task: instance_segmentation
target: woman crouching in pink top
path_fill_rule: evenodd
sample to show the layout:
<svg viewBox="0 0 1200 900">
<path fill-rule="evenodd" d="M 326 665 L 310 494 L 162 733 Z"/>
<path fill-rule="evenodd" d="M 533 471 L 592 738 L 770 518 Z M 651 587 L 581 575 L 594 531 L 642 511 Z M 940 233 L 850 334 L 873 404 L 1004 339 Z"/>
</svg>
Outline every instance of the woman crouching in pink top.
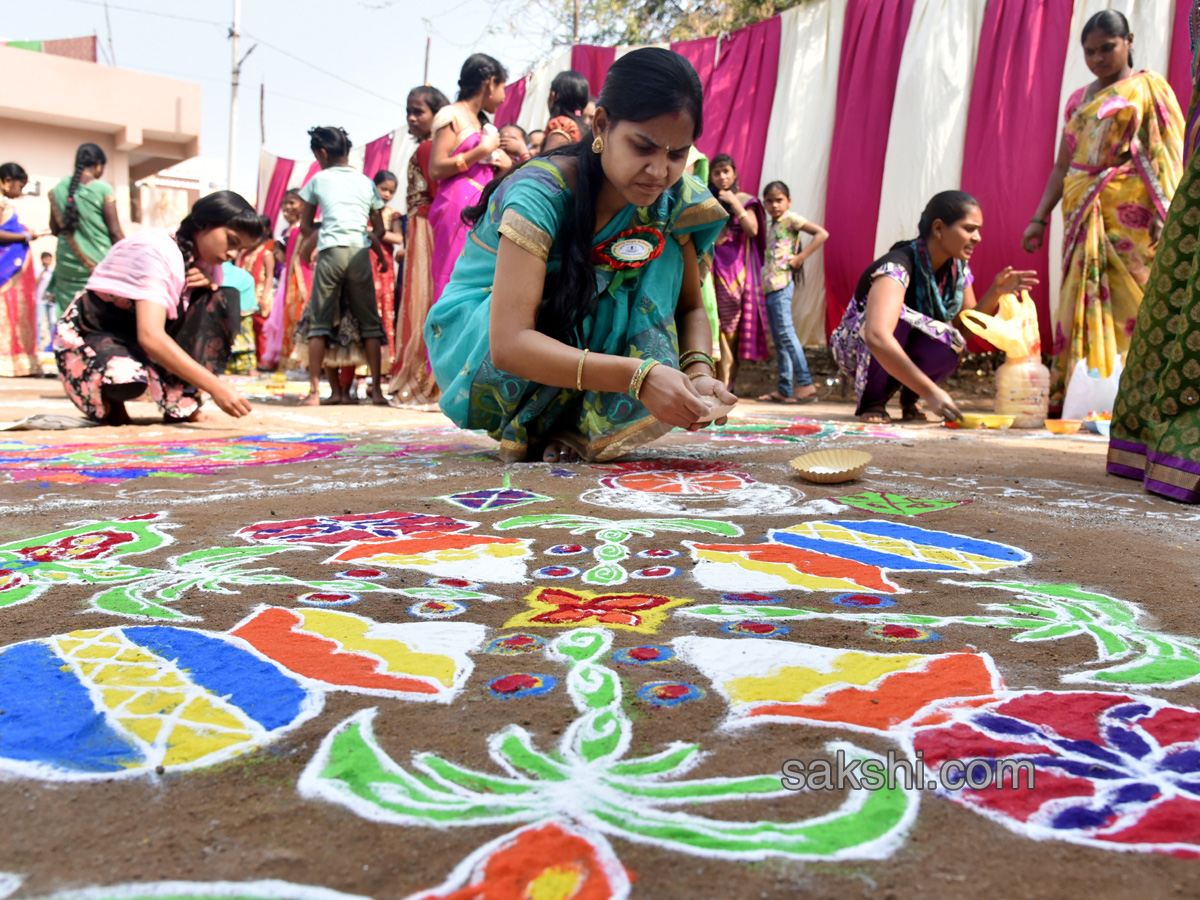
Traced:
<svg viewBox="0 0 1200 900">
<path fill-rule="evenodd" d="M 240 300 L 235 289 L 220 288 L 221 263 L 234 259 L 240 249 L 257 245 L 270 226 L 243 197 L 231 191 L 220 191 L 198 200 L 173 236 L 158 229 L 146 229 L 117 243 L 97 267 L 61 317 L 53 346 L 60 376 L 67 395 L 88 418 L 109 425 L 133 424 L 124 406 L 148 389 L 167 423 L 201 420 L 199 391 L 207 391 L 221 410 L 237 418 L 251 411 L 248 401 L 218 377 L 228 362 L 232 341 L 240 326 Z"/>
</svg>

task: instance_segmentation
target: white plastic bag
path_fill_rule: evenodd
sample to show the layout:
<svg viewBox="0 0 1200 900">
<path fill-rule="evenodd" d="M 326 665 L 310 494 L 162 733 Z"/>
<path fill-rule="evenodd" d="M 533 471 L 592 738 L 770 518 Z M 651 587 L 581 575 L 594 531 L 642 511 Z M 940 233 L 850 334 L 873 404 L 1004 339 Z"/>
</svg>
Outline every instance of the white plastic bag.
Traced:
<svg viewBox="0 0 1200 900">
<path fill-rule="evenodd" d="M 1123 368 L 1123 359 L 1118 355 L 1111 375 L 1106 378 L 1093 375 L 1089 372 L 1086 359 L 1079 360 L 1072 374 L 1065 394 L 1062 415 L 1063 419 L 1084 420 L 1090 412 L 1110 412 L 1114 407 Z"/>
</svg>

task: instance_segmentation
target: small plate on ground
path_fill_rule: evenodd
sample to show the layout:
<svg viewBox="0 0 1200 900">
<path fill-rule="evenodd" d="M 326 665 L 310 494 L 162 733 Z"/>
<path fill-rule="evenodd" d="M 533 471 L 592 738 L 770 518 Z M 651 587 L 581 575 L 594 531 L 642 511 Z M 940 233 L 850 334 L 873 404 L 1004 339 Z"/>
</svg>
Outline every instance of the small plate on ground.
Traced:
<svg viewBox="0 0 1200 900">
<path fill-rule="evenodd" d="M 872 458 L 870 454 L 861 451 L 841 449 L 815 451 L 791 460 L 790 465 L 804 478 L 812 483 L 832 484 L 850 481 L 862 475 Z"/>
</svg>

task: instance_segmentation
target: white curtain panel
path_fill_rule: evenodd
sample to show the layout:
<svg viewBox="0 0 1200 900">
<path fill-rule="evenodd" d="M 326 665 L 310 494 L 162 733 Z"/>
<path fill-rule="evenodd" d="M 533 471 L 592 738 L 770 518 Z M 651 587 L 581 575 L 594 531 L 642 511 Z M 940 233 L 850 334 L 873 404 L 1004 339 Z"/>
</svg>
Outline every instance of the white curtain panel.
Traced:
<svg viewBox="0 0 1200 900">
<path fill-rule="evenodd" d="M 271 180 L 278 158 L 264 149 L 260 149 L 260 159 L 257 186 L 257 210 L 261 214 Z"/>
<path fill-rule="evenodd" d="M 894 242 L 915 237 L 920 216 L 931 195 L 960 187 L 968 112 L 986 0 L 916 0 L 899 68 L 883 175 L 875 248 L 876 257 L 883 254 Z"/>
<path fill-rule="evenodd" d="M 670 43 L 654 43 L 652 44 L 628 45 L 618 45 L 615 51 L 614 61 L 622 57 L 631 51 L 647 47 L 655 47 L 670 50 Z"/>
<path fill-rule="evenodd" d="M 517 124 L 527 131 L 544 129 L 549 119 L 548 104 L 551 82 L 560 73 L 571 68 L 571 49 L 568 47 L 548 63 L 540 67 L 530 74 L 525 96 Z"/>
<path fill-rule="evenodd" d="M 844 23 L 848 0 L 820 0 L 784 11 L 781 17 L 780 65 L 764 154 L 762 183 L 782 179 L 790 188 L 793 211 L 820 224 L 825 216 L 826 191 L 837 98 L 838 71 Z M 819 251 L 806 262 L 803 283 L 797 286 L 793 304 L 796 333 L 804 345 L 824 345 L 825 294 L 823 253 Z"/>
</svg>

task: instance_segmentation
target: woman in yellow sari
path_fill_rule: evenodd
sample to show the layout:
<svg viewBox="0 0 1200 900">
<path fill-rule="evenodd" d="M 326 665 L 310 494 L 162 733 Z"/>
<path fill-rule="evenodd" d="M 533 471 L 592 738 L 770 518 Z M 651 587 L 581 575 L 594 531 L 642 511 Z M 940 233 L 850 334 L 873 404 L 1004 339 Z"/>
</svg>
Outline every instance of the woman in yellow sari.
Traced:
<svg viewBox="0 0 1200 900">
<path fill-rule="evenodd" d="M 1106 377 L 1111 374 L 1117 357 L 1126 355 L 1170 201 L 1182 175 L 1183 117 L 1172 89 L 1163 77 L 1149 70 L 1132 70 L 1132 35 L 1124 14 L 1110 9 L 1088 19 L 1081 36 L 1086 63 L 1097 80 L 1073 94 L 1066 105 L 1063 141 L 1041 201 L 1022 241 L 1028 253 L 1040 249 L 1049 215 L 1061 197 L 1064 217 L 1063 282 L 1056 317 L 1050 406 L 1052 413 L 1061 409 L 1068 381 L 1079 359 Z"/>
</svg>

